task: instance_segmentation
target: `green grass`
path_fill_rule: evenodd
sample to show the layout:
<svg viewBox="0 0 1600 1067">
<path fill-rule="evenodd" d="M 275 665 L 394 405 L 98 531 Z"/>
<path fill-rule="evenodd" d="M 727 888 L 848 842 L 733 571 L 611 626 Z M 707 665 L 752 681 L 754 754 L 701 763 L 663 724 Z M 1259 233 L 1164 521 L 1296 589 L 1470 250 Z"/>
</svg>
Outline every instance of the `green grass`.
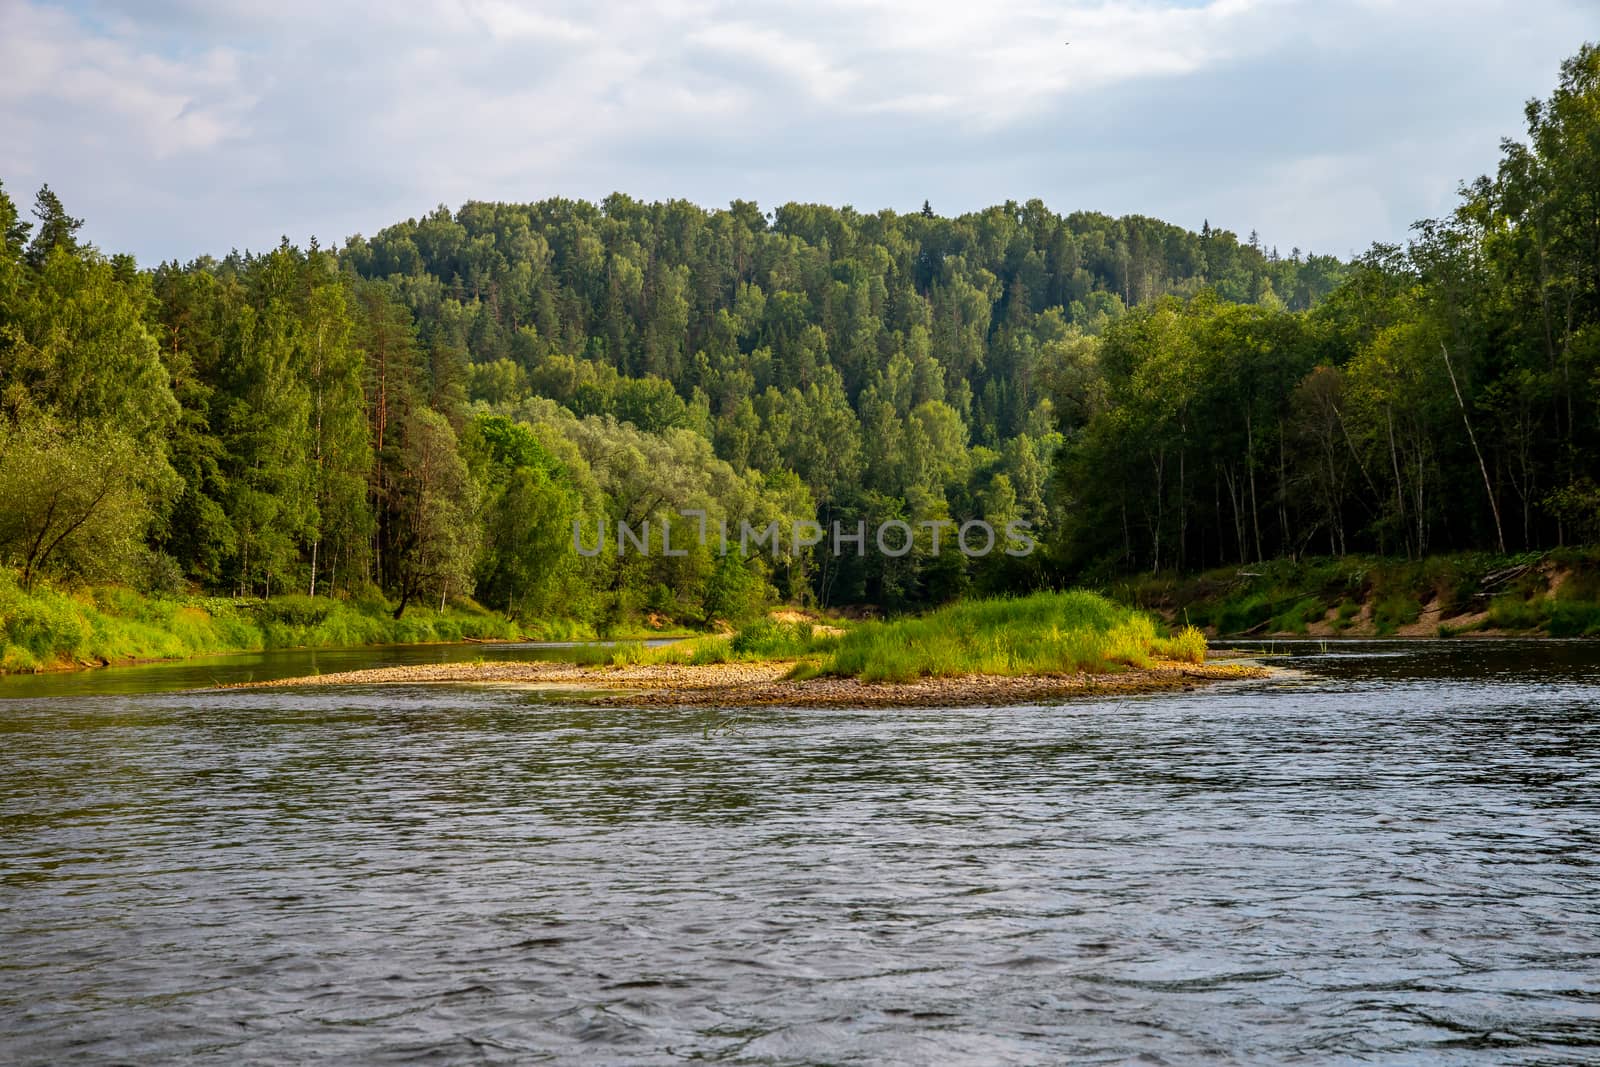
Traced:
<svg viewBox="0 0 1600 1067">
<path fill-rule="evenodd" d="M 587 645 L 575 647 L 565 659 L 585 665 L 611 665 L 665 663 L 682 663 L 700 665 L 731 662 L 782 661 L 813 657 L 830 651 L 839 645 L 839 636 L 816 624 L 803 621 L 788 623 L 762 618 L 729 635 L 705 635 L 654 647 L 632 642 L 615 645 Z"/>
<path fill-rule="evenodd" d="M 1394 592 L 1384 596 L 1375 603 L 1373 614 L 1373 621 L 1379 635 L 1387 636 L 1395 633 L 1400 627 L 1415 622 L 1420 616 L 1423 606 L 1414 595 L 1403 592 Z"/>
<path fill-rule="evenodd" d="M 1518 631 L 1540 629 L 1548 617 L 1548 607 L 1542 600 L 1530 600 L 1523 594 L 1514 592 L 1497 596 L 1489 602 L 1487 624 L 1493 628 Z"/>
<path fill-rule="evenodd" d="M 914 618 L 862 625 L 847 633 L 817 667 L 822 674 L 857 677 L 865 681 L 904 681 L 922 677 L 946 677 L 976 674 L 1015 675 L 1110 671 L 1148 666 L 1155 658 L 1202 662 L 1205 654 L 1205 639 L 1195 627 L 1186 627 L 1177 637 L 1163 637 L 1150 615 L 1117 604 L 1095 593 L 1041 593 L 1019 598 L 969 600 Z"/>
<path fill-rule="evenodd" d="M 1273 630 L 1305 635 L 1310 622 L 1322 620 L 1326 613 L 1326 608 L 1319 597 L 1303 597 L 1298 600 L 1287 610 L 1276 617 L 1273 621 Z"/>
<path fill-rule="evenodd" d="M 653 648 L 635 644 L 572 648 L 569 660 L 588 665 L 675 663 L 698 665 L 747 661 L 796 661 L 791 677 L 848 676 L 874 682 L 977 674 L 1014 675 L 1113 671 L 1147 666 L 1156 659 L 1202 663 L 1207 649 L 1204 635 L 1192 626 L 1169 638 L 1151 616 L 1087 592 L 1036 594 L 1028 597 L 968 600 L 913 618 L 856 624 L 841 634 L 809 622 L 756 621 L 729 635 L 705 636 Z"/>
<path fill-rule="evenodd" d="M 1333 611 L 1332 628 L 1342 633 L 1358 627 L 1364 606 L 1370 608 L 1371 627 L 1378 635 L 1389 635 L 1417 621 L 1427 606 L 1436 605 L 1443 617 L 1437 632 L 1443 637 L 1489 628 L 1563 636 L 1600 636 L 1600 549 L 1570 548 L 1516 555 L 1464 553 L 1431 556 L 1415 561 L 1368 556 L 1282 560 L 1224 568 L 1190 576 L 1158 575 L 1126 580 L 1112 589 L 1118 600 L 1216 629 L 1218 634 L 1301 633 Z M 1490 613 L 1485 621 L 1454 622 L 1455 618 L 1485 609 Z M 1565 579 L 1559 589 L 1552 590 L 1552 574 Z"/>
<path fill-rule="evenodd" d="M 38 586 L 32 593 L 21 591 L 10 571 L 0 571 L 0 674 L 104 663 L 181 658 L 201 655 L 295 647 L 327 647 L 516 638 L 522 628 L 469 602 L 453 603 L 445 613 L 417 608 L 396 621 L 382 600 L 336 600 L 325 597 L 286 596 L 265 600 L 235 600 L 219 597 L 149 597 L 122 587 L 99 587 L 70 591 Z"/>
<path fill-rule="evenodd" d="M 1545 626 L 1546 631 L 1552 636 L 1563 637 L 1589 637 L 1600 636 L 1600 602 L 1564 599 L 1559 596 L 1548 605 L 1549 611 Z"/>
</svg>

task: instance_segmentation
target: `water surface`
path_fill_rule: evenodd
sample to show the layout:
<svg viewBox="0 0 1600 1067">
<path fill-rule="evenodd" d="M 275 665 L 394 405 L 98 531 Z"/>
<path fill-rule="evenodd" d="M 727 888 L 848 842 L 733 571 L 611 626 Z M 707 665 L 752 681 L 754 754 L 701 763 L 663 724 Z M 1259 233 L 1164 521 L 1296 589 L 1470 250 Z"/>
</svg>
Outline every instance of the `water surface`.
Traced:
<svg viewBox="0 0 1600 1067">
<path fill-rule="evenodd" d="M 1563 1063 L 1600 1060 L 1600 649 L 1577 642 L 1278 644 L 1303 677 L 1162 696 L 995 709 L 683 711 L 581 708 L 564 695 L 470 686 L 81 694 L 67 676 L 0 703 L 0 1062 L 538 1061 L 920 1062 L 1372 1062 Z"/>
</svg>

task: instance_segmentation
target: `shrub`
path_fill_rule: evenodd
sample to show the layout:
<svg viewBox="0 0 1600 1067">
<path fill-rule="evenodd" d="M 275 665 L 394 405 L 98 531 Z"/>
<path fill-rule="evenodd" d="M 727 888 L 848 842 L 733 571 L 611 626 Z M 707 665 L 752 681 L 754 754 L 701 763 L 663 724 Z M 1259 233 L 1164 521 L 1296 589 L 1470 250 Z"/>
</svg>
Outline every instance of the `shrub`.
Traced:
<svg viewBox="0 0 1600 1067">
<path fill-rule="evenodd" d="M 48 590 L 39 590 L 31 595 L 18 595 L 5 606 L 4 633 L 6 644 L 24 649 L 39 663 L 70 662 L 80 659 L 92 635 L 92 629 L 76 604 L 68 598 Z"/>
<path fill-rule="evenodd" d="M 1416 621 L 1421 613 L 1421 606 L 1413 595 L 1406 593 L 1394 593 L 1380 598 L 1374 606 L 1373 619 L 1379 634 L 1393 634 L 1399 627 Z"/>
<path fill-rule="evenodd" d="M 335 602 L 327 597 L 316 598 L 304 595 L 286 595 L 259 603 L 257 610 L 264 621 L 281 624 L 291 627 L 312 627 L 326 621 L 334 609 Z"/>
<path fill-rule="evenodd" d="M 1220 634 L 1239 634 L 1254 629 L 1272 618 L 1274 605 L 1270 596 L 1265 593 L 1252 593 L 1235 600 L 1223 603 L 1214 616 L 1214 624 Z"/>
<path fill-rule="evenodd" d="M 1273 625 L 1276 630 L 1300 634 L 1307 632 L 1308 622 L 1321 619 L 1325 613 L 1322 601 L 1315 597 L 1306 597 L 1297 601 L 1275 619 Z"/>
<path fill-rule="evenodd" d="M 1600 603 L 1558 598 L 1547 606 L 1548 615 L 1547 628 L 1551 636 L 1566 637 L 1580 637 L 1600 635 Z"/>
<path fill-rule="evenodd" d="M 1513 630 L 1537 629 L 1544 621 L 1546 616 L 1546 604 L 1541 600 L 1531 600 L 1519 593 L 1507 593 L 1493 598 L 1488 606 L 1487 623 L 1494 628 Z"/>
</svg>

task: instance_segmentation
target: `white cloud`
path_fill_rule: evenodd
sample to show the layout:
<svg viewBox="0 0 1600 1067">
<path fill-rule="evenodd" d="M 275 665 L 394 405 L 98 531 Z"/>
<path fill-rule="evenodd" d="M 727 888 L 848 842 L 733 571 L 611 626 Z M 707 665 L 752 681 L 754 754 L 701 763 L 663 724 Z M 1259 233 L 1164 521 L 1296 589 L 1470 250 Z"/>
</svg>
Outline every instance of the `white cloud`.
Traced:
<svg viewBox="0 0 1600 1067">
<path fill-rule="evenodd" d="M 273 243 L 279 233 L 337 239 L 449 201 L 626 192 L 642 197 L 809 199 L 908 208 L 927 197 L 945 212 L 1038 195 L 1062 211 L 1087 208 L 1259 228 L 1270 242 L 1346 251 L 1403 236 L 1405 223 L 1447 203 L 1455 182 L 1493 165 L 1498 136 L 1517 133 L 1522 99 L 1549 91 L 1557 64 L 1591 27 L 1584 0 L 1552 0 L 1533 11 L 1504 0 L 1153 0 L 1020 3 L 987 8 L 960 0 L 851 0 L 753 5 L 725 1 L 439 0 L 349 5 L 316 0 L 151 0 L 139 5 L 0 0 L 0 174 L 13 194 L 48 179 L 101 244 L 150 258 Z"/>
<path fill-rule="evenodd" d="M 129 144 L 134 150 L 160 160 L 181 152 L 212 149 L 242 129 L 241 116 L 253 98 L 243 89 L 236 55 L 228 48 L 208 48 L 178 62 L 147 51 L 126 36 L 82 34 L 80 24 L 64 13 L 8 1 L 1 16 L 9 31 L 0 38 L 0 93 L 9 103 L 0 120 L 0 141 L 28 147 L 41 156 L 51 140 L 63 136 Z"/>
</svg>

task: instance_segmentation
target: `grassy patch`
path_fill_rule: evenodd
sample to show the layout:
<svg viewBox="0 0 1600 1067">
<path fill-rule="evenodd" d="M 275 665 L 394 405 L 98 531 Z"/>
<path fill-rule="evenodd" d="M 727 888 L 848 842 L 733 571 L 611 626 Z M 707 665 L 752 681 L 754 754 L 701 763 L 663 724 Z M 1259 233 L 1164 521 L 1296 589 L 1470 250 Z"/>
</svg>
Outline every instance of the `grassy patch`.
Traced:
<svg viewBox="0 0 1600 1067">
<path fill-rule="evenodd" d="M 945 677 L 975 674 L 1016 675 L 1110 671 L 1148 666 L 1154 658 L 1202 662 L 1206 644 L 1198 628 L 1187 627 L 1175 637 L 1161 636 L 1151 616 L 1087 592 L 1037 594 L 1020 598 L 964 601 L 917 618 L 864 624 L 845 635 L 819 666 L 820 673 L 858 677 L 866 681 L 903 681 L 923 677 Z"/>
<path fill-rule="evenodd" d="M 1548 607 L 1544 601 L 1531 599 L 1518 591 L 1495 597 L 1490 601 L 1487 616 L 1487 623 L 1491 628 L 1510 630 L 1532 630 L 1540 628 L 1546 620 Z"/>
<path fill-rule="evenodd" d="M 1416 622 L 1422 611 L 1422 606 L 1413 594 L 1405 592 L 1395 592 L 1379 598 L 1374 605 L 1373 620 L 1379 635 L 1392 635 L 1402 626 Z"/>
<path fill-rule="evenodd" d="M 1086 592 L 1036 594 L 1021 598 L 967 600 L 919 617 L 858 624 L 840 635 L 835 627 L 806 622 L 755 621 L 730 635 L 706 636 L 654 648 L 636 644 L 575 647 L 569 659 L 584 664 L 683 663 L 697 665 L 747 661 L 796 661 L 790 677 L 851 676 L 867 681 L 892 681 L 977 674 L 1013 675 L 1111 671 L 1146 666 L 1156 659 L 1203 663 L 1207 647 L 1203 633 L 1191 625 L 1168 637 L 1149 615 Z"/>
<path fill-rule="evenodd" d="M 1326 607 L 1320 597 L 1303 597 L 1274 619 L 1273 630 L 1297 634 L 1306 634 L 1310 622 L 1321 620 L 1326 613 Z"/>
<path fill-rule="evenodd" d="M 1560 637 L 1585 637 L 1600 636 L 1600 602 L 1558 596 L 1548 607 L 1546 630 L 1550 635 Z"/>
<path fill-rule="evenodd" d="M 831 651 L 838 646 L 840 638 L 831 626 L 821 626 L 807 621 L 785 622 L 762 618 L 729 635 L 706 635 L 653 647 L 634 642 L 611 645 L 585 645 L 571 649 L 570 661 L 587 665 L 610 665 L 672 663 L 703 665 L 732 662 L 783 661 L 814 657 Z"/>
<path fill-rule="evenodd" d="M 0 672 L 12 673 L 99 663 L 182 658 L 201 655 L 293 647 L 339 647 L 380 644 L 515 638 L 518 627 L 468 601 L 454 604 L 444 613 L 419 608 L 396 621 L 382 602 L 289 596 L 263 600 L 236 600 L 219 597 L 149 597 L 122 587 L 101 587 L 72 591 L 43 587 L 24 593 L 9 572 L 0 572 Z"/>
</svg>

